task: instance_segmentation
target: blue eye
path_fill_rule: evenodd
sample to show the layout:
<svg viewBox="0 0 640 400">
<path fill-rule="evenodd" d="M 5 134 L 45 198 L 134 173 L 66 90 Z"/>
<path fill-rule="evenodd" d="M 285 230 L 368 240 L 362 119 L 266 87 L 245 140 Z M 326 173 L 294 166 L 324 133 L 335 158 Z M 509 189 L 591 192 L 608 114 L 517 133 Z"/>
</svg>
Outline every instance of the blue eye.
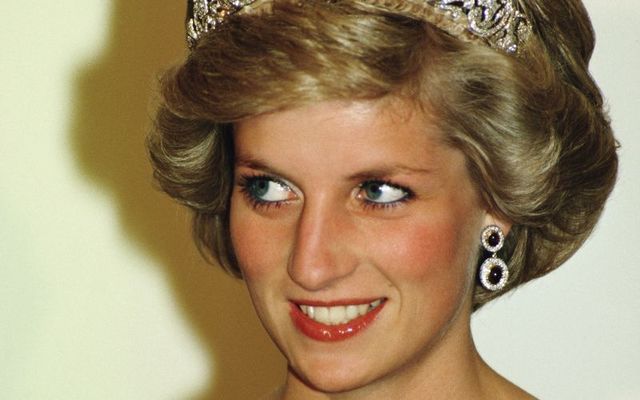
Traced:
<svg viewBox="0 0 640 400">
<path fill-rule="evenodd" d="M 255 176 L 251 177 L 242 177 L 239 185 L 241 186 L 243 192 L 254 205 L 267 204 L 272 204 L 280 203 L 295 199 L 296 195 L 288 185 L 276 179 L 265 176 Z"/>
<path fill-rule="evenodd" d="M 411 197 L 411 192 L 398 186 L 388 183 L 380 181 L 369 181 L 360 185 L 360 190 L 358 197 L 367 202 L 377 205 L 390 205 L 404 201 Z"/>
</svg>

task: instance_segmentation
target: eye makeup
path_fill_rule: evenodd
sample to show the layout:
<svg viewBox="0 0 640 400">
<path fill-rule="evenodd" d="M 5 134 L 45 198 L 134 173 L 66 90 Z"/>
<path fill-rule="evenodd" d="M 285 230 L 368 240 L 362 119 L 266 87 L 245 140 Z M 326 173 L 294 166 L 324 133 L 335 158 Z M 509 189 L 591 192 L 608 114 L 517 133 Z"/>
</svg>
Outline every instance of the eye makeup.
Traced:
<svg viewBox="0 0 640 400">
<path fill-rule="evenodd" d="M 277 177 L 265 174 L 246 174 L 239 177 L 237 185 L 245 198 L 253 209 L 268 209 L 272 207 L 280 208 L 299 198 L 295 190 L 285 181 Z M 403 205 L 415 197 L 414 192 L 405 187 L 386 180 L 366 180 L 354 188 L 352 196 L 364 210 L 388 209 Z"/>
<path fill-rule="evenodd" d="M 264 174 L 259 174 L 255 175 L 242 175 L 239 179 L 237 184 L 246 200 L 251 204 L 252 208 L 256 209 L 274 207 L 280 207 L 294 200 L 298 197 L 294 190 L 284 181 L 275 177 Z"/>
<path fill-rule="evenodd" d="M 386 180 L 368 180 L 358 185 L 358 192 L 355 197 L 361 201 L 364 209 L 379 208 L 388 208 L 400 206 L 415 197 L 415 194 L 409 189 Z"/>
</svg>

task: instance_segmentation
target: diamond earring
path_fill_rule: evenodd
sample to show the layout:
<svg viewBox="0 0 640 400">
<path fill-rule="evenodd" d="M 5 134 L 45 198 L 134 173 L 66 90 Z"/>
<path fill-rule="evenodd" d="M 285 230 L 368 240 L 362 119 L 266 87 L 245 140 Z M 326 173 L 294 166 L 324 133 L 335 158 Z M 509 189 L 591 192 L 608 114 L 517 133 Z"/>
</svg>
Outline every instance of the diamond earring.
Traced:
<svg viewBox="0 0 640 400">
<path fill-rule="evenodd" d="M 486 259 L 480 267 L 479 274 L 480 283 L 486 289 L 490 291 L 498 291 L 504 288 L 507 283 L 509 275 L 509 271 L 505 262 L 497 256 L 497 252 L 504 246 L 504 234 L 501 228 L 496 225 L 491 225 L 484 228 L 481 235 L 481 242 L 484 249 L 488 252 L 492 253 L 492 256 Z"/>
</svg>

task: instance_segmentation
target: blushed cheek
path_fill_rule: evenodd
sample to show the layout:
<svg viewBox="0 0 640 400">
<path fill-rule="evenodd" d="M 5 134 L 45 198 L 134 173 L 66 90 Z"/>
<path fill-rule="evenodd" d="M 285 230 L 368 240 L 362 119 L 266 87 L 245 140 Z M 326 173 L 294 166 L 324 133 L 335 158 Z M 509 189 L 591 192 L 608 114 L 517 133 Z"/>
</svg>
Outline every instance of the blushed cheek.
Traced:
<svg viewBox="0 0 640 400">
<path fill-rule="evenodd" d="M 277 224 L 264 224 L 260 218 L 256 218 L 255 214 L 248 208 L 240 206 L 236 209 L 232 208 L 230 219 L 230 231 L 233 248 L 240 268 L 245 279 L 252 281 L 264 280 L 270 278 L 272 274 L 280 268 L 285 268 L 286 258 L 283 254 L 282 244 L 284 240 L 283 235 L 283 229 L 277 229 Z"/>
<path fill-rule="evenodd" d="M 403 276 L 405 280 L 428 286 L 435 292 L 454 290 L 464 285 L 468 275 L 469 243 L 462 224 L 446 220 L 438 221 L 431 220 L 427 222 L 418 221 L 404 226 L 399 232 L 391 233 L 393 240 L 386 239 L 389 247 L 384 252 L 390 255 L 386 265 L 395 265 L 394 270 L 391 274 Z M 386 243 L 379 239 L 376 243 Z"/>
<path fill-rule="evenodd" d="M 255 229 L 251 229 L 251 224 L 246 220 L 232 216 L 230 224 L 231 236 L 233 248 L 237 261 L 244 277 L 251 280 L 258 278 L 262 274 L 266 272 L 265 266 L 263 264 L 264 260 L 261 260 L 260 254 L 264 254 L 266 250 L 265 248 L 267 244 L 260 236 Z"/>
</svg>

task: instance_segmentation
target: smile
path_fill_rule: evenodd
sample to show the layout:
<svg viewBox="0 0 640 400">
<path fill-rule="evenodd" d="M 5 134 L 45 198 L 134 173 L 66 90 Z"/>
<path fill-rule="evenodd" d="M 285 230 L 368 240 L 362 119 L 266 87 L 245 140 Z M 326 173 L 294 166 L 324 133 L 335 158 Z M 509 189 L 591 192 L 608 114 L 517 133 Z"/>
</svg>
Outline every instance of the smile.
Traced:
<svg viewBox="0 0 640 400">
<path fill-rule="evenodd" d="M 299 305 L 299 307 L 305 315 L 317 322 L 327 325 L 337 325 L 349 323 L 355 319 L 368 313 L 380 305 L 383 300 L 379 299 L 369 303 L 361 304 L 344 305 L 329 307 L 325 307 L 306 305 Z"/>
<path fill-rule="evenodd" d="M 310 338 L 318 341 L 331 342 L 347 339 L 361 332 L 374 322 L 386 303 L 386 299 L 380 299 L 336 305 L 312 304 L 301 302 L 292 302 L 290 314 L 294 325 L 301 333 Z"/>
</svg>

